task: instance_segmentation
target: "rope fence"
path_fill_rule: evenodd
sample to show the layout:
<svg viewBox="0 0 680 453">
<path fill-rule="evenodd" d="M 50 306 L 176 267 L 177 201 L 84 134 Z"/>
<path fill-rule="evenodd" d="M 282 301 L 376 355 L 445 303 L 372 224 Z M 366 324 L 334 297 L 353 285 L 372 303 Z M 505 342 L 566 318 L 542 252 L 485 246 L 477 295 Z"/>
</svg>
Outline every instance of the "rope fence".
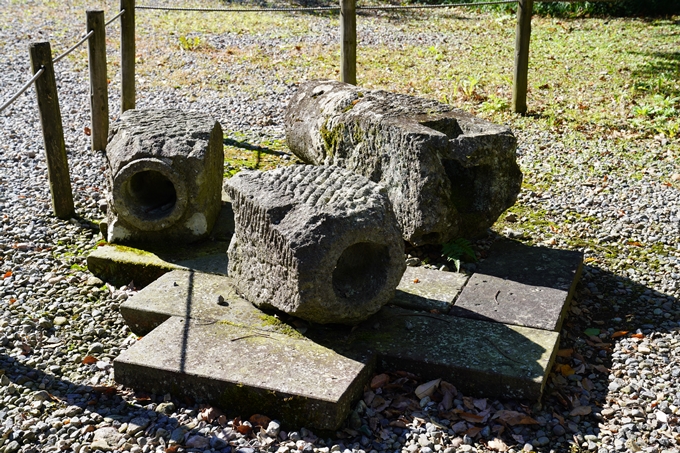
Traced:
<svg viewBox="0 0 680 453">
<path fill-rule="evenodd" d="M 280 8 L 212 8 L 190 7 L 171 7 L 148 5 L 137 5 L 135 9 L 144 10 L 151 10 L 181 12 L 216 12 L 239 13 L 266 12 L 306 12 L 329 11 L 340 11 L 341 7 L 337 6 L 325 7 L 302 7 Z M 402 5 L 364 6 L 359 6 L 354 9 L 358 11 L 365 10 L 382 10 L 386 11 L 393 10 L 424 9 L 452 8 L 457 7 L 482 6 L 491 5 L 512 4 L 517 3 L 518 0 L 501 0 L 495 1 L 472 3 L 436 4 Z"/>
<path fill-rule="evenodd" d="M 471 7 L 490 5 L 517 4 L 517 25 L 513 95 L 513 107 L 515 112 L 526 113 L 526 87 L 531 20 L 534 0 L 495 0 L 476 3 L 456 3 L 441 5 L 410 5 L 356 6 L 356 0 L 339 0 L 341 5 L 330 7 L 272 8 L 225 8 L 167 7 L 148 5 L 135 6 L 135 0 L 120 0 L 119 12 L 108 21 L 104 22 L 104 12 L 100 10 L 87 10 L 87 33 L 63 53 L 53 58 L 49 41 L 33 43 L 28 47 L 33 75 L 19 90 L 0 106 L 0 113 L 5 110 L 32 86 L 35 86 L 46 154 L 50 189 L 54 214 L 59 218 L 67 219 L 75 216 L 63 130 L 54 70 L 54 65 L 65 58 L 84 43 L 88 41 L 88 62 L 90 78 L 91 135 L 91 149 L 96 150 L 105 150 L 109 127 L 108 89 L 105 29 L 115 21 L 120 20 L 121 113 L 135 107 L 135 10 L 239 13 L 244 12 L 291 12 L 340 11 L 340 43 L 341 49 L 340 78 L 343 82 L 356 84 L 356 10 L 377 11 Z"/>
<path fill-rule="evenodd" d="M 55 216 L 62 219 L 68 219 L 75 216 L 75 212 L 60 109 L 54 69 L 54 64 L 62 60 L 87 41 L 90 72 L 90 94 L 92 129 L 91 136 L 93 149 L 104 149 L 108 132 L 108 98 L 106 70 L 105 28 L 126 13 L 124 8 L 115 17 L 104 24 L 104 11 L 87 10 L 87 32 L 82 38 L 60 55 L 53 57 L 50 42 L 34 42 L 28 47 L 33 76 L 19 90 L 0 106 L 0 114 L 32 86 L 35 86 L 39 115 L 42 127 L 52 205 Z"/>
</svg>

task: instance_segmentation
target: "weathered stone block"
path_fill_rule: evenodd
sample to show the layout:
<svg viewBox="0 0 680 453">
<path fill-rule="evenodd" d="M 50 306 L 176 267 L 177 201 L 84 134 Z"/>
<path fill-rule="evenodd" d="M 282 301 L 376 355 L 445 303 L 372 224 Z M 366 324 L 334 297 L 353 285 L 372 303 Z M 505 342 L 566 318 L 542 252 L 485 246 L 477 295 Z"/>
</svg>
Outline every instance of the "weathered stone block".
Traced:
<svg viewBox="0 0 680 453">
<path fill-rule="evenodd" d="M 235 218 L 235 233 L 229 248 L 229 275 L 235 279 L 240 290 L 246 298 L 261 308 L 275 308 L 312 322 L 354 324 L 369 317 L 391 299 L 404 271 L 404 245 L 392 208 L 383 188 L 361 176 L 337 167 L 325 166 L 294 166 L 263 172 L 244 171 L 225 181 L 225 190 L 232 199 Z"/>
<path fill-rule="evenodd" d="M 171 241 L 178 242 L 191 242 L 207 237 L 221 209 L 221 188 L 224 158 L 221 125 L 207 115 L 168 110 L 128 110 L 121 117 L 119 122 L 113 127 L 107 149 L 109 169 L 108 219 L 107 238 L 108 242 L 131 243 Z"/>
<path fill-rule="evenodd" d="M 308 164 L 339 165 L 385 186 L 405 239 L 415 245 L 443 243 L 457 236 L 475 237 L 485 233 L 503 211 L 514 204 L 522 182 L 522 174 L 516 162 L 516 139 L 507 127 L 496 125 L 439 102 L 381 91 L 364 90 L 351 85 L 333 81 L 312 81 L 300 85 L 287 110 L 285 121 L 288 144 L 291 150 Z"/>
</svg>

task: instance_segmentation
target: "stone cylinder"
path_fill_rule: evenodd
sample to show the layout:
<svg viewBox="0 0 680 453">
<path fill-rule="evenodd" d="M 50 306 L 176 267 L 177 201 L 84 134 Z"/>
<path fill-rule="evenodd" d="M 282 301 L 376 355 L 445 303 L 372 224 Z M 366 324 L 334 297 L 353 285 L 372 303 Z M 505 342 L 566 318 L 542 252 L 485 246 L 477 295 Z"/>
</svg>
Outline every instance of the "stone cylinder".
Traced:
<svg viewBox="0 0 680 453">
<path fill-rule="evenodd" d="M 273 308 L 313 322 L 355 324 L 366 319 L 391 299 L 405 269 L 404 244 L 395 216 L 383 187 L 347 170 L 331 166 L 306 166 L 280 168 L 266 172 L 242 171 L 225 182 L 225 190 L 232 199 L 236 228 L 228 253 L 229 261 L 228 271 L 245 297 L 260 308 Z"/>
<path fill-rule="evenodd" d="M 223 173 L 223 138 L 220 124 L 207 115 L 169 110 L 127 110 L 112 130 L 107 148 L 109 171 L 108 213 L 106 237 L 109 242 L 119 243 L 172 242 L 190 243 L 204 238 L 209 234 L 221 208 L 221 189 Z"/>
</svg>

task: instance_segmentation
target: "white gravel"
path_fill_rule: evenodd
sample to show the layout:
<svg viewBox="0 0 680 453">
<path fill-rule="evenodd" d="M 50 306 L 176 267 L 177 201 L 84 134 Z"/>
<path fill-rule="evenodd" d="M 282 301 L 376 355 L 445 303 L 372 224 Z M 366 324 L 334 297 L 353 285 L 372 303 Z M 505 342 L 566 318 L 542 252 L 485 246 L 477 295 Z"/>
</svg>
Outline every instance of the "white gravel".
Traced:
<svg viewBox="0 0 680 453">
<path fill-rule="evenodd" d="M 406 427 L 390 426 L 395 416 L 386 414 L 384 403 L 398 396 L 368 391 L 342 432 L 323 440 L 300 426 L 289 433 L 272 424 L 259 434 L 242 435 L 229 420 L 204 416 L 206 408 L 165 395 L 140 395 L 114 386 L 111 361 L 134 341 L 118 312 L 118 305 L 134 291 L 129 288 L 114 288 L 92 277 L 85 269 L 85 256 L 99 238 L 94 221 L 102 217 L 98 204 L 104 189 L 104 158 L 89 150 L 87 76 L 67 59 L 58 65 L 59 93 L 78 219 L 62 221 L 51 216 L 50 196 L 34 92 L 30 91 L 0 115 L 0 423 L 0 452 L 77 451 L 208 451 L 213 452 L 288 451 L 417 452 L 489 451 L 502 448 L 491 442 L 498 435 L 512 451 L 678 452 L 680 397 L 679 325 L 680 261 L 680 191 L 667 183 L 679 169 L 663 138 L 632 143 L 626 149 L 617 148 L 605 137 L 579 142 L 567 134 L 548 133 L 530 124 L 518 131 L 520 161 L 530 188 L 520 194 L 519 220 L 509 233 L 549 246 L 584 249 L 587 263 L 562 336 L 561 372 L 552 373 L 543 403 L 523 407 L 522 402 L 474 400 L 457 394 L 448 411 L 441 401 L 424 401 L 407 392 L 400 395 L 417 405 L 406 409 Z M 257 95 L 232 87 L 228 95 L 204 89 L 192 103 L 188 88 L 140 91 L 137 107 L 175 107 L 205 111 L 215 116 L 227 131 L 240 131 L 253 140 L 283 138 L 282 111 L 295 88 L 265 74 L 256 74 L 264 83 Z M 4 101 L 28 78 L 27 43 L 42 36 L 36 31 L 50 23 L 48 17 L 29 31 L 9 22 L 1 25 L 0 96 Z M 514 410 L 531 417 L 537 424 L 500 424 L 492 415 L 502 410 Z M 238 46 L 244 40 L 259 40 L 266 46 L 268 37 L 211 36 L 213 46 Z M 366 27 L 366 42 L 404 41 L 409 36 L 388 37 L 384 27 Z M 336 35 L 328 20 L 320 17 L 317 33 L 310 41 Z M 488 408 L 482 423 L 450 415 L 453 409 L 479 416 Z M 112 113 L 118 108 L 116 73 L 110 75 Z M 408 377 L 403 388 L 413 388 L 419 381 Z M 411 38 L 435 42 L 436 35 Z M 548 223 L 537 222 L 532 212 Z"/>
</svg>

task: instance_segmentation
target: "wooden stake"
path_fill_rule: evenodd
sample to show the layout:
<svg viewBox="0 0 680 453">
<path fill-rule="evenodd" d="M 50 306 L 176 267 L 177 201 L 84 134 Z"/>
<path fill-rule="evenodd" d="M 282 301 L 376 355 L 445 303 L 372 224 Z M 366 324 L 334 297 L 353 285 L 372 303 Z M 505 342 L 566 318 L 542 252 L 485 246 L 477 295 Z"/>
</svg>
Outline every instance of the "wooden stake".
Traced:
<svg viewBox="0 0 680 453">
<path fill-rule="evenodd" d="M 95 31 L 88 41 L 88 53 L 90 76 L 91 135 L 91 146 L 93 151 L 105 150 L 107 142 L 109 127 L 108 89 L 105 32 L 104 12 L 100 10 L 87 10 L 87 31 Z"/>
<path fill-rule="evenodd" d="M 527 102 L 526 104 L 529 55 L 531 28 L 531 20 L 533 9 L 533 0 L 518 0 L 515 52 L 515 64 L 514 73 L 513 96 L 512 102 L 514 112 L 524 114 L 527 110 Z"/>
<path fill-rule="evenodd" d="M 341 9 L 340 14 L 341 44 L 341 81 L 349 84 L 356 85 L 356 48 L 357 44 L 356 29 L 356 0 L 340 0 L 340 5 Z"/>
<path fill-rule="evenodd" d="M 121 104 L 121 113 L 127 110 L 135 108 L 135 57 L 136 53 L 135 36 L 135 0 L 120 0 L 120 9 L 126 11 L 121 17 L 121 85 L 122 89 Z"/>
<path fill-rule="evenodd" d="M 59 105 L 50 42 L 30 43 L 29 50 L 33 75 L 44 67 L 44 72 L 35 82 L 35 86 L 42 129 L 48 169 L 48 175 L 54 215 L 62 219 L 69 219 L 75 216 L 74 206 L 60 109 Z"/>
</svg>

